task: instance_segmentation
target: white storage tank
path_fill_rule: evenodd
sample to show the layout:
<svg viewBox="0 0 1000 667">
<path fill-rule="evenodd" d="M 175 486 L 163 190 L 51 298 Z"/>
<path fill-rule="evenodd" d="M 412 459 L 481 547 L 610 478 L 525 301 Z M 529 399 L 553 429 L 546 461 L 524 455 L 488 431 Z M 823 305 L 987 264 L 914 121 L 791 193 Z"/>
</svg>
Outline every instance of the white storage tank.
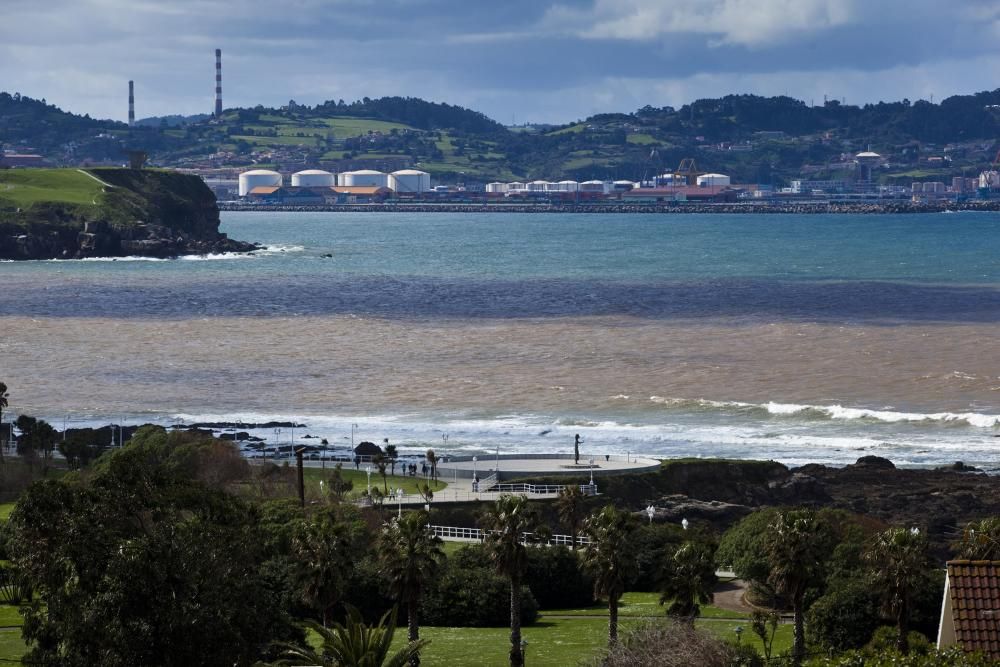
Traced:
<svg viewBox="0 0 1000 667">
<path fill-rule="evenodd" d="M 388 175 L 382 172 L 371 170 L 358 170 L 354 171 L 341 173 L 338 178 L 339 185 L 346 187 L 388 187 Z"/>
<path fill-rule="evenodd" d="M 238 184 L 238 193 L 240 197 L 244 197 L 252 190 L 257 187 L 267 186 L 268 187 L 281 187 L 283 180 L 281 174 L 275 171 L 267 170 L 250 170 L 239 175 Z"/>
<path fill-rule="evenodd" d="M 559 182 L 560 188 L 562 191 L 571 192 L 576 192 L 579 188 L 579 184 L 577 181 L 569 180 L 564 180 Z"/>
<path fill-rule="evenodd" d="M 596 180 L 588 180 L 590 181 L 585 181 L 579 184 L 579 190 L 582 192 L 607 194 L 609 192 L 609 188 L 604 181 Z"/>
<path fill-rule="evenodd" d="M 294 187 L 330 187 L 336 185 L 336 177 L 328 171 L 311 169 L 313 170 L 305 170 L 294 173 L 291 178 L 291 185 Z"/>
<path fill-rule="evenodd" d="M 422 171 L 410 169 L 396 171 L 390 174 L 388 178 L 388 187 L 398 193 L 417 193 L 430 191 L 430 174 Z"/>
<path fill-rule="evenodd" d="M 500 194 L 508 192 L 508 184 L 500 182 L 494 182 L 486 184 L 486 192 L 493 194 Z"/>
<path fill-rule="evenodd" d="M 625 180 L 617 180 L 613 182 L 613 190 L 616 192 L 626 192 L 630 191 L 636 187 L 636 185 L 633 181 Z"/>
<path fill-rule="evenodd" d="M 549 182 L 542 180 L 536 180 L 527 184 L 527 190 L 531 192 L 544 192 Z"/>
<path fill-rule="evenodd" d="M 526 184 L 522 182 L 512 182 L 508 184 L 507 192 L 512 193 L 522 193 L 527 190 Z"/>
<path fill-rule="evenodd" d="M 727 175 L 712 173 L 697 176 L 696 183 L 698 187 L 727 186 L 731 185 L 731 178 Z"/>
</svg>

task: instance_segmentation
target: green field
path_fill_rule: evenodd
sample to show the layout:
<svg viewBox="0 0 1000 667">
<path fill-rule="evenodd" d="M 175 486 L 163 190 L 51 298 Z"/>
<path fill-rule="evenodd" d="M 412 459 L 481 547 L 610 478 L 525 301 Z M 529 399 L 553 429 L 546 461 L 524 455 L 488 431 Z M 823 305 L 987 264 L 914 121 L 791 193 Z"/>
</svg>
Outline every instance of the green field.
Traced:
<svg viewBox="0 0 1000 667">
<path fill-rule="evenodd" d="M 63 202 L 73 204 L 94 204 L 103 191 L 103 186 L 89 175 L 75 169 L 10 169 L 0 171 L 0 199 L 18 206 L 26 207 L 38 202 Z"/>
<path fill-rule="evenodd" d="M 384 489 L 386 485 L 391 488 L 402 488 L 405 494 L 417 494 L 417 485 L 425 482 L 420 476 L 412 477 L 400 475 L 387 475 L 384 485 L 382 478 L 373 467 L 373 472 L 371 476 L 371 485 L 380 489 Z M 306 483 L 307 493 L 319 495 L 320 491 L 319 481 L 328 479 L 332 472 L 333 465 L 326 469 L 310 467 L 304 468 L 304 479 Z M 367 489 L 368 479 L 363 466 L 359 470 L 355 470 L 352 463 L 350 467 L 345 466 L 342 470 L 342 476 L 353 483 L 353 490 L 351 495 L 355 497 L 359 496 Z M 440 481 L 430 484 L 433 491 L 439 491 L 447 487 L 447 483 Z M 397 472 L 401 467 L 397 465 Z"/>
<path fill-rule="evenodd" d="M 0 521 L 6 521 L 9 517 L 14 508 L 15 503 L 4 503 L 0 505 Z"/>
<path fill-rule="evenodd" d="M 322 120 L 328 127 L 332 128 L 338 139 L 366 134 L 370 131 L 387 133 L 393 129 L 401 130 L 406 129 L 414 129 L 404 124 L 379 120 L 350 117 L 332 117 Z"/>
</svg>

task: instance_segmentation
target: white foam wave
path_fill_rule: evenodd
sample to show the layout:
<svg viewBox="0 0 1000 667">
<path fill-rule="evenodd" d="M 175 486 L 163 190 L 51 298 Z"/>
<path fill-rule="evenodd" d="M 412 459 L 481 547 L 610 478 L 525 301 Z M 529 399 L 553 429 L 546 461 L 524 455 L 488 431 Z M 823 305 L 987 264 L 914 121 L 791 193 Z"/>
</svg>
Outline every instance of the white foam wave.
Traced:
<svg viewBox="0 0 1000 667">
<path fill-rule="evenodd" d="M 675 408 L 713 409 L 738 412 L 761 411 L 773 416 L 786 417 L 811 417 L 836 420 L 866 420 L 888 423 L 911 422 L 936 422 L 942 424 L 964 424 L 981 428 L 992 428 L 1000 426 L 1000 415 L 974 412 L 940 412 L 930 413 L 906 412 L 889 409 L 878 409 L 858 407 L 846 407 L 838 404 L 828 405 L 817 405 L 771 402 L 760 404 L 735 401 L 716 401 L 704 399 L 682 399 L 651 396 L 649 401 Z"/>
</svg>

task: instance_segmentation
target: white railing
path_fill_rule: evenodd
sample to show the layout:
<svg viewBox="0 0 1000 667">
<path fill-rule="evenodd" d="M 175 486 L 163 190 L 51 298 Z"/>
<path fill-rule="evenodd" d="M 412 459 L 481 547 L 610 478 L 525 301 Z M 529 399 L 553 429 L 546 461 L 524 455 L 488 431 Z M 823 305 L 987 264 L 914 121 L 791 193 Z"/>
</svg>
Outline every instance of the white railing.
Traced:
<svg viewBox="0 0 1000 667">
<path fill-rule="evenodd" d="M 537 494 L 559 494 L 567 487 L 564 485 L 538 485 L 527 483 L 512 483 L 510 484 L 497 484 L 489 491 L 497 493 L 514 493 Z M 586 495 L 596 495 L 596 485 L 584 484 L 586 485 L 579 485 L 579 489 Z"/>
<path fill-rule="evenodd" d="M 488 492 L 492 490 L 494 486 L 496 486 L 498 482 L 498 478 L 496 472 L 478 482 L 478 488 L 474 490 L 481 492 Z"/>
<path fill-rule="evenodd" d="M 487 532 L 477 528 L 470 528 L 432 525 L 428 528 L 437 536 L 444 540 L 461 541 L 484 541 Z M 572 546 L 572 535 L 551 535 L 545 540 L 536 540 L 533 533 L 525 532 L 522 536 L 521 542 L 525 544 L 545 544 L 551 546 Z M 585 545 L 590 543 L 590 539 L 579 534 L 576 539 L 577 545 Z"/>
</svg>

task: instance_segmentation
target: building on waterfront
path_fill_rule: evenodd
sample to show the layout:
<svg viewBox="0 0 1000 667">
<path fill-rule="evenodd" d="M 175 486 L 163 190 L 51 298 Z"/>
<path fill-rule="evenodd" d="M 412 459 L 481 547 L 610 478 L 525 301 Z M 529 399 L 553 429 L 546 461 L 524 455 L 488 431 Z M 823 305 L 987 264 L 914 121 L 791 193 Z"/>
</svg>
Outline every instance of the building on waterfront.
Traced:
<svg viewBox="0 0 1000 667">
<path fill-rule="evenodd" d="M 870 150 L 858 153 L 855 157 L 856 172 L 858 181 L 867 182 L 871 182 L 873 170 L 881 164 L 882 156 Z"/>
<path fill-rule="evenodd" d="M 727 186 L 731 185 L 731 180 L 728 175 L 713 173 L 709 173 L 707 174 L 702 174 L 696 178 L 696 184 L 698 187 L 717 186 Z"/>
<path fill-rule="evenodd" d="M 632 203 L 664 203 L 689 201 L 696 202 L 735 202 L 743 190 L 729 186 L 717 185 L 707 185 L 702 187 L 690 186 L 663 188 L 637 188 L 622 194 L 622 201 Z"/>
<path fill-rule="evenodd" d="M 844 180 L 813 180 L 800 179 L 791 181 L 791 192 L 798 194 L 831 193 L 842 193 L 850 190 L 850 186 L 848 182 Z"/>
</svg>

